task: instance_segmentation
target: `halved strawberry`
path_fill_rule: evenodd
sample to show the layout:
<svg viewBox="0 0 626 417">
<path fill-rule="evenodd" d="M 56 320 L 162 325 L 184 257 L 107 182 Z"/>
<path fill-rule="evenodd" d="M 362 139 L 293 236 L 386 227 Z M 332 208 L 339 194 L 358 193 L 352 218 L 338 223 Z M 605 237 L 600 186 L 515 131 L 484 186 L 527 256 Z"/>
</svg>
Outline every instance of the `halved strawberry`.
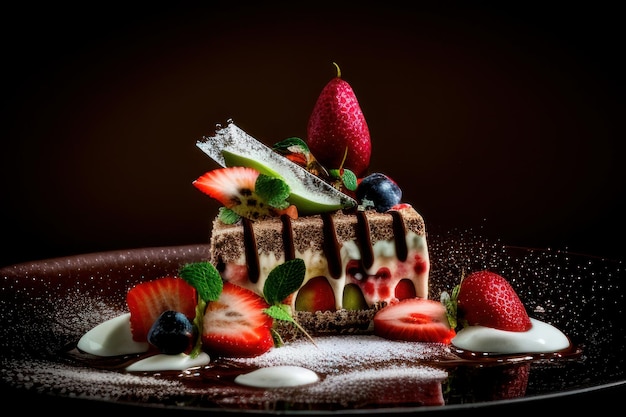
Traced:
<svg viewBox="0 0 626 417">
<path fill-rule="evenodd" d="M 204 193 L 217 200 L 227 208 L 231 208 L 246 201 L 254 195 L 255 183 L 260 173 L 255 169 L 247 167 L 232 167 L 228 168 L 222 168 L 213 170 L 206 173 L 193 182 L 194 186 Z"/>
<path fill-rule="evenodd" d="M 264 196 L 257 192 L 257 180 L 261 173 L 254 168 L 237 166 L 212 170 L 201 176 L 192 183 L 199 190 L 220 202 L 239 216 L 254 220 L 262 219 L 269 216 L 286 214 L 293 218 L 298 216 L 296 206 L 285 203 L 283 208 L 274 207 L 270 202 L 270 198 L 274 198 L 274 193 L 282 195 L 278 199 L 282 203 L 284 198 L 288 197 L 288 190 L 276 188 L 266 188 Z"/>
<path fill-rule="evenodd" d="M 270 306 L 261 296 L 247 289 L 226 281 L 219 299 L 208 304 L 203 321 L 202 342 L 206 351 L 217 356 L 234 357 L 251 357 L 260 355 L 270 349 L 274 345 L 271 330 L 273 319 L 262 310 Z"/>
<path fill-rule="evenodd" d="M 532 324 L 524 306 L 517 294 L 508 281 L 499 274 L 486 270 L 482 270 L 467 275 L 461 282 L 457 299 L 457 317 L 462 321 L 466 321 L 468 325 L 479 325 L 509 331 L 526 331 L 531 328 Z"/>
<path fill-rule="evenodd" d="M 170 310 L 182 313 L 191 321 L 195 318 L 197 299 L 197 293 L 195 288 L 181 278 L 173 277 L 165 277 L 138 284 L 128 291 L 126 299 L 130 314 L 130 325 L 134 341 L 146 342 L 148 333 L 152 325 L 163 312 Z"/>
<path fill-rule="evenodd" d="M 410 298 L 386 306 L 377 312 L 373 319 L 375 334 L 388 339 L 421 342 L 436 342 L 448 344 L 456 334 L 454 329 L 450 327 L 444 305 L 437 301 L 421 298 Z"/>
</svg>

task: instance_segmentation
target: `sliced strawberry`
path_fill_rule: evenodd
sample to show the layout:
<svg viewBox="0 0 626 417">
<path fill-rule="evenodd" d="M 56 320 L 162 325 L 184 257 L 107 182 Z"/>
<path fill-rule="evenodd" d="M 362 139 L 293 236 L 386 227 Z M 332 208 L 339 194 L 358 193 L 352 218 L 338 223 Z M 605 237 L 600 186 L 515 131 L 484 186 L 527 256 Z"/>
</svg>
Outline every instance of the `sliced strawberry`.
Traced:
<svg viewBox="0 0 626 417">
<path fill-rule="evenodd" d="M 182 313 L 191 321 L 195 318 L 197 299 L 197 293 L 194 287 L 181 278 L 173 277 L 164 277 L 154 280 L 138 284 L 129 290 L 126 299 L 130 314 L 130 323 L 133 339 L 139 342 L 146 342 L 148 333 L 152 325 L 163 312 L 170 310 Z"/>
<path fill-rule="evenodd" d="M 229 168 L 222 168 L 213 170 L 206 173 L 193 182 L 194 186 L 204 193 L 217 200 L 227 208 L 231 208 L 249 199 L 254 193 L 256 179 L 258 178 L 259 172 L 253 168 L 243 167 L 231 167 Z"/>
<path fill-rule="evenodd" d="M 373 319 L 375 334 L 388 339 L 421 342 L 430 342 L 449 343 L 456 333 L 450 326 L 444 305 L 437 301 L 420 298 L 410 298 L 386 306 L 377 312 Z"/>
<path fill-rule="evenodd" d="M 256 181 L 260 174 L 255 168 L 235 166 L 211 170 L 194 181 L 193 185 L 198 189 L 218 201 L 238 215 L 253 220 L 259 220 L 269 216 L 276 216 L 286 214 L 295 220 L 298 216 L 296 205 L 290 205 L 283 209 L 272 207 L 266 199 L 260 196 L 256 191 Z"/>
<path fill-rule="evenodd" d="M 466 321 L 468 325 L 479 325 L 509 331 L 526 331 L 531 328 L 532 324 L 524 306 L 517 294 L 508 281 L 500 275 L 490 271 L 485 270 L 472 273 L 466 276 L 461 282 L 457 300 L 457 312 L 459 320 Z"/>
<path fill-rule="evenodd" d="M 220 297 L 217 301 L 209 303 L 205 312 L 203 323 L 202 342 L 206 351 L 217 356 L 234 357 L 251 357 L 260 355 L 270 349 L 273 345 L 271 330 L 273 319 L 262 310 L 269 307 L 265 300 L 257 294 L 249 290 L 226 281 Z"/>
</svg>

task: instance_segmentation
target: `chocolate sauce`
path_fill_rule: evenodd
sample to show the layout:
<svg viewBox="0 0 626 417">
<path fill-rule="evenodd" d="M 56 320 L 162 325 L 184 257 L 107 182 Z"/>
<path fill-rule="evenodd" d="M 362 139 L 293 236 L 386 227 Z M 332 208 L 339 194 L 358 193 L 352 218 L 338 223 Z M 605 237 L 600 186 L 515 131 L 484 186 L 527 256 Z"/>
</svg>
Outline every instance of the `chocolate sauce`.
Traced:
<svg viewBox="0 0 626 417">
<path fill-rule="evenodd" d="M 251 220 L 243 217 L 243 228 L 245 252 L 247 263 L 249 280 L 254 283 L 258 281 L 260 273 L 259 259 L 256 240 Z"/>
<path fill-rule="evenodd" d="M 295 248 L 293 238 L 293 230 L 291 222 L 291 218 L 286 214 L 281 215 L 282 229 L 282 235 L 285 257 L 286 262 L 295 258 Z"/>
<path fill-rule="evenodd" d="M 321 215 L 323 222 L 323 236 L 322 249 L 327 259 L 330 276 L 337 279 L 343 275 L 340 250 L 341 246 L 338 239 L 332 213 L 324 213 Z M 251 220 L 243 218 L 243 228 L 245 252 L 250 282 L 256 283 L 260 275 L 260 269 L 257 243 Z M 374 264 L 374 258 L 370 227 L 365 212 L 359 210 L 356 214 L 357 223 L 356 232 L 359 248 L 361 252 L 361 262 L 364 269 L 368 269 Z M 397 258 L 402 262 L 406 261 L 408 254 L 406 239 L 406 227 L 401 213 L 393 210 L 389 212 L 392 217 L 393 229 Z M 283 248 L 285 255 L 285 260 L 295 259 L 295 251 L 292 221 L 287 215 L 281 215 Z"/>
<path fill-rule="evenodd" d="M 408 251 L 406 239 L 406 228 L 402 216 L 400 212 L 395 210 L 390 210 L 393 219 L 393 223 L 394 237 L 396 248 L 396 255 L 399 261 L 403 262 L 406 261 L 408 255 Z"/>
<path fill-rule="evenodd" d="M 357 211 L 357 237 L 361 254 L 361 259 L 362 265 L 367 271 L 373 264 L 374 260 L 373 249 L 371 241 L 371 234 L 368 222 L 364 211 Z"/>
<path fill-rule="evenodd" d="M 328 266 L 331 277 L 336 278 L 341 277 L 342 273 L 340 252 L 340 248 L 335 229 L 333 218 L 331 213 L 322 213 L 323 225 L 323 250 L 328 262 Z"/>
</svg>

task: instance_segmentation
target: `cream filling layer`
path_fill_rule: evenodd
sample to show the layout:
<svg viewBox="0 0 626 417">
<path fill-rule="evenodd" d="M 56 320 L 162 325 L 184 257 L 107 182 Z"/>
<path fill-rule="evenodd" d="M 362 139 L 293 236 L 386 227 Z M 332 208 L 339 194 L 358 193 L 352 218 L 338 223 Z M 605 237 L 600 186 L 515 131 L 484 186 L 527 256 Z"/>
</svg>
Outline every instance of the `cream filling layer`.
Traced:
<svg viewBox="0 0 626 417">
<path fill-rule="evenodd" d="M 341 275 L 336 278 L 331 276 L 327 259 L 323 252 L 315 250 L 296 251 L 295 256 L 305 261 L 306 269 L 303 285 L 313 278 L 319 276 L 325 276 L 334 291 L 337 309 L 342 309 L 343 290 L 347 284 L 354 283 L 360 287 L 367 303 L 371 306 L 380 301 L 388 301 L 394 298 L 393 290 L 402 279 L 408 279 L 414 284 L 417 296 L 428 298 L 428 278 L 430 266 L 426 237 L 410 231 L 406 235 L 408 254 L 406 261 L 401 261 L 397 258 L 395 241 L 391 240 L 378 241 L 373 246 L 374 261 L 371 267 L 359 274 L 354 275 L 348 274 L 348 264 L 352 261 L 361 261 L 362 255 L 355 240 L 343 242 L 340 249 L 341 269 Z M 244 254 L 235 262 L 225 264 L 223 275 L 224 279 L 245 287 L 257 293 L 262 295 L 265 282 L 271 270 L 285 261 L 283 253 L 266 252 L 258 254 L 260 270 L 259 278 L 256 283 L 250 282 L 247 275 L 246 259 Z M 295 304 L 295 296 L 291 301 Z"/>
</svg>

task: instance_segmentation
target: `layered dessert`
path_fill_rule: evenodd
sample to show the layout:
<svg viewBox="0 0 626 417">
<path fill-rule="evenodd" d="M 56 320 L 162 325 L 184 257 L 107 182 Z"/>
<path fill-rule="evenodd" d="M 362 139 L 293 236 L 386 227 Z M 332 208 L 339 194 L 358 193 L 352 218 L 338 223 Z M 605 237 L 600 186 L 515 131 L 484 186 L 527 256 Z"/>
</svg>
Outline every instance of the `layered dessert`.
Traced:
<svg viewBox="0 0 626 417">
<path fill-rule="evenodd" d="M 287 303 L 308 329 L 315 333 L 323 332 L 332 324 L 332 331 L 359 332 L 369 330 L 373 314 L 378 308 L 394 301 L 415 297 L 428 298 L 429 262 L 425 226 L 422 216 L 409 205 L 405 204 L 383 213 L 373 210 L 325 213 L 300 217 L 293 219 L 286 215 L 256 222 L 246 218 L 235 224 L 225 224 L 217 217 L 213 223 L 210 258 L 219 271 L 223 279 L 262 294 L 268 276 L 276 266 L 293 259 L 303 259 L 305 272 L 301 287 L 289 296 Z"/>
<path fill-rule="evenodd" d="M 486 366 L 514 365 L 519 385 L 528 379 L 528 363 L 538 357 L 562 357 L 576 353 L 567 336 L 549 324 L 532 318 L 506 277 L 492 270 L 467 271 L 458 277 L 458 284 L 441 293 L 440 299 L 429 299 L 430 262 L 425 219 L 410 203 L 402 201 L 402 189 L 388 174 L 368 172 L 371 149 L 369 131 L 353 90 L 338 74 L 322 91 L 310 118 L 306 140 L 291 137 L 268 147 L 231 122 L 197 143 L 219 166 L 193 180 L 194 187 L 223 204 L 213 219 L 207 260 L 181 265 L 177 274 L 141 283 L 129 289 L 126 299 L 129 312 L 92 328 L 78 342 L 74 357 L 123 358 L 122 372 L 165 375 L 193 380 L 192 388 L 221 406 L 246 397 L 246 407 L 261 409 L 267 406 L 268 397 L 290 409 L 334 409 L 357 406 L 382 407 L 397 405 L 443 405 L 442 385 L 449 369 L 470 364 Z M 357 379 L 363 398 L 346 399 L 342 392 Z M 395 393 L 386 398 L 376 394 L 382 392 Z M 210 394 L 201 386 L 210 385 Z"/>
<path fill-rule="evenodd" d="M 193 182 L 198 189 L 222 203 L 223 207 L 212 223 L 210 259 L 225 280 L 262 295 L 267 278 L 275 267 L 293 259 L 302 259 L 306 271 L 300 285 L 285 301 L 309 332 L 360 332 L 370 330 L 373 314 L 380 307 L 402 299 L 428 296 L 429 259 L 424 218 L 410 204 L 402 201 L 402 189 L 390 176 L 380 172 L 368 173 L 372 147 L 368 126 L 351 86 L 343 80 L 337 66 L 337 75 L 322 90 L 310 116 L 305 140 L 293 136 L 267 147 L 231 121 L 211 135 L 198 142 L 198 147 L 222 167 L 206 173 Z"/>
</svg>

